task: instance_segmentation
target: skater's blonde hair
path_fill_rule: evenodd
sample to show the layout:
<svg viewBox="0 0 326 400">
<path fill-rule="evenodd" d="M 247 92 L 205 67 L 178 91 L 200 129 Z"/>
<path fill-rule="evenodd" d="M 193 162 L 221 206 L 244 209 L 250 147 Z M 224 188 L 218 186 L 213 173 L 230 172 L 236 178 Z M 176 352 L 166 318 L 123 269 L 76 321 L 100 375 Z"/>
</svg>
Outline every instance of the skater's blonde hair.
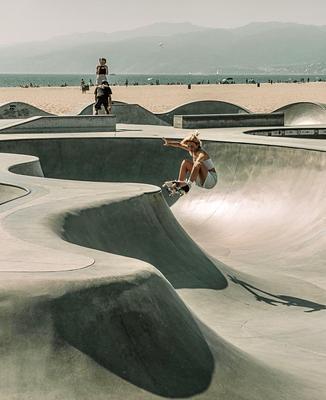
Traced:
<svg viewBox="0 0 326 400">
<path fill-rule="evenodd" d="M 185 145 L 189 142 L 191 142 L 196 143 L 199 147 L 199 149 L 202 145 L 201 141 L 198 136 L 199 136 L 199 132 L 197 131 L 195 131 L 195 133 L 189 135 L 184 138 L 181 142 L 181 144 Z"/>
</svg>

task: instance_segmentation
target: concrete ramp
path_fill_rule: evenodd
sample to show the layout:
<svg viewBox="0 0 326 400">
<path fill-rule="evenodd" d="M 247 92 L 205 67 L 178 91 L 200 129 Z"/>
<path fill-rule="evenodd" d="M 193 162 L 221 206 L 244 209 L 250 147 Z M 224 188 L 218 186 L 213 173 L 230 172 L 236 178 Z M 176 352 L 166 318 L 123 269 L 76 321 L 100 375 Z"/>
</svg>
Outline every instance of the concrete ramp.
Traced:
<svg viewBox="0 0 326 400">
<path fill-rule="evenodd" d="M 22 102 L 7 102 L 9 103 L 0 104 L 0 119 L 17 119 L 28 118 L 36 116 L 48 116 L 53 115 L 29 104 Z"/>
<path fill-rule="evenodd" d="M 119 102 L 114 101 L 112 105 L 112 114 L 116 116 L 117 123 L 128 124 L 151 125 L 157 125 L 164 126 L 169 125 L 153 113 L 141 106 L 137 104 L 130 104 Z M 93 115 L 94 102 L 81 111 L 79 115 Z M 104 110 L 100 110 L 99 114 L 104 115 Z"/>
<path fill-rule="evenodd" d="M 218 114 L 227 114 L 250 113 L 250 111 L 242 107 L 238 106 L 234 104 L 221 101 L 209 100 L 204 101 L 197 101 L 189 103 L 184 104 L 164 113 L 157 113 L 156 116 L 170 125 L 173 125 L 173 120 L 175 115 L 179 115 Z"/>
<path fill-rule="evenodd" d="M 7 125 L 0 126 L 0 134 L 36 133 L 67 133 L 90 132 L 111 132 L 116 130 L 116 119 L 114 115 L 109 115 L 107 116 L 56 116 L 34 117 L 24 120 L 20 120 L 17 122 L 10 121 Z"/>
<path fill-rule="evenodd" d="M 264 113 L 256 114 L 250 113 L 252 114 L 210 114 L 188 115 L 174 115 L 174 128 L 193 129 L 219 128 L 242 127 L 267 126 L 284 126 L 284 113 L 278 113 L 268 114 Z"/>
<path fill-rule="evenodd" d="M 285 125 L 311 125 L 326 124 L 326 107 L 324 104 L 311 102 L 299 102 L 297 103 L 289 104 L 278 109 L 273 112 L 276 113 L 284 112 L 285 120 Z"/>
</svg>

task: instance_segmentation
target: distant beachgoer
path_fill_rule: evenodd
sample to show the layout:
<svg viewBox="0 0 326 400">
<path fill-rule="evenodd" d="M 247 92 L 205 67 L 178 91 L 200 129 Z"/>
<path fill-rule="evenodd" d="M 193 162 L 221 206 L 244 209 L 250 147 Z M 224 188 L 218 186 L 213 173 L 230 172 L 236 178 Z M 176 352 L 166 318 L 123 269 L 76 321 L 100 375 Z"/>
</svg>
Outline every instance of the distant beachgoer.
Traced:
<svg viewBox="0 0 326 400">
<path fill-rule="evenodd" d="M 104 58 L 99 58 L 99 65 L 97 65 L 96 70 L 96 84 L 99 85 L 104 81 L 108 82 L 107 74 L 108 76 L 108 67 L 106 64 L 107 60 Z"/>
<path fill-rule="evenodd" d="M 89 82 L 89 86 L 94 86 L 94 84 L 90 78 Z"/>
<path fill-rule="evenodd" d="M 109 114 L 111 110 L 112 106 L 112 101 L 111 97 L 112 93 L 111 89 L 107 81 L 103 81 L 100 85 L 97 86 L 94 92 L 95 96 L 94 115 L 98 115 L 98 113 L 102 106 L 104 107 L 106 114 Z"/>
<path fill-rule="evenodd" d="M 84 79 L 81 79 L 81 81 L 80 85 L 82 93 L 85 94 L 87 90 L 87 85 L 85 83 Z"/>
<path fill-rule="evenodd" d="M 171 194 L 177 193 L 180 194 L 188 193 L 193 183 L 200 187 L 207 189 L 212 189 L 217 183 L 217 173 L 214 164 L 209 155 L 206 151 L 202 149 L 202 145 L 200 140 L 198 137 L 198 132 L 185 137 L 181 142 L 169 139 L 163 138 L 164 146 L 179 148 L 188 151 L 192 158 L 192 160 L 186 159 L 182 161 L 179 172 L 178 180 L 166 182 L 163 186 L 167 187 Z"/>
</svg>

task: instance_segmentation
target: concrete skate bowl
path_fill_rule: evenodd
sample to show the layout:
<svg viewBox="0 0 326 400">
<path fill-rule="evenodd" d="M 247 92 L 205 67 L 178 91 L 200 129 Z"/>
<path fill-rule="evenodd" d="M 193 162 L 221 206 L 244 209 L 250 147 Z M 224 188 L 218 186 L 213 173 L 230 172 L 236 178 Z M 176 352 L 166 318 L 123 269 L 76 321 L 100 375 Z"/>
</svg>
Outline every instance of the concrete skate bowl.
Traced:
<svg viewBox="0 0 326 400">
<path fill-rule="evenodd" d="M 251 112 L 244 108 L 234 104 L 226 102 L 213 100 L 206 100 L 204 101 L 197 101 L 181 105 L 167 112 L 163 113 L 156 113 L 156 116 L 170 125 L 174 125 L 173 124 L 174 115 L 187 115 L 210 114 L 232 114 L 245 113 L 247 114 Z"/>
<path fill-rule="evenodd" d="M 285 119 L 285 125 L 307 125 L 326 124 L 326 107 L 324 104 L 312 102 L 299 102 L 297 103 L 289 104 L 278 109 L 273 112 L 276 113 L 283 112 Z"/>
<path fill-rule="evenodd" d="M 29 186 L 36 201 L 6 216 L 5 225 L 13 236 L 16 231 L 24 238 L 25 232 L 21 225 L 27 217 L 31 226 L 24 240 L 39 240 L 51 255 L 52 248 L 56 247 L 96 260 L 91 267 L 77 271 L 20 277 L 18 297 L 12 278 L 4 306 L 15 310 L 7 318 L 16 329 L 4 353 L 12 376 L 20 376 L 20 381 L 6 381 L 6 398 L 14 397 L 9 387 L 19 387 L 32 398 L 50 399 L 53 392 L 67 398 L 114 397 L 151 399 L 158 395 L 169 398 L 196 396 L 203 399 L 319 399 L 325 389 L 323 377 L 325 364 L 323 341 L 325 300 L 324 260 L 325 256 L 325 153 L 293 148 L 209 142 L 205 145 L 218 166 L 220 179 L 217 187 L 210 191 L 193 188 L 191 193 L 172 204 L 172 214 L 159 192 L 151 186 L 142 186 L 137 182 L 158 185 L 174 176 L 184 154 L 176 150 L 164 148 L 158 139 L 86 138 L 1 140 L 0 152 L 29 154 L 39 157 L 44 174 L 48 179 L 18 175 L 6 176 Z M 45 218 L 52 231 L 41 231 L 43 243 L 36 235 Z M 23 164 L 9 168 L 20 174 L 26 169 Z M 174 214 L 190 235 L 186 234 L 174 218 Z M 46 204 L 42 206 L 41 196 L 44 191 Z M 13 306 L 18 299 L 21 313 Z"/>
<path fill-rule="evenodd" d="M 137 104 L 130 104 L 122 102 L 117 101 L 113 101 L 112 106 L 112 113 L 117 117 L 117 123 L 128 124 L 153 125 L 157 125 L 164 126 L 168 124 L 159 118 L 152 112 Z M 94 102 L 83 109 L 78 115 L 93 115 Z M 104 114 L 105 112 L 103 109 L 99 111 L 99 114 Z"/>
<path fill-rule="evenodd" d="M 0 119 L 19 119 L 28 118 L 36 116 L 48 116 L 53 115 L 42 110 L 29 104 L 21 102 L 7 102 L 9 103 L 0 104 Z"/>
</svg>

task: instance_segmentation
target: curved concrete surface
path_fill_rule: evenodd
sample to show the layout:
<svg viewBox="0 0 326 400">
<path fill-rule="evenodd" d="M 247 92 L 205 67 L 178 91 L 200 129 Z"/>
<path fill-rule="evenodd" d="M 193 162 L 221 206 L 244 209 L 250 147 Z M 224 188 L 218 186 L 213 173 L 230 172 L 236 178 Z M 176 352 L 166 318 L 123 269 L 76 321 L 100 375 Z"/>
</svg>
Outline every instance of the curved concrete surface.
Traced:
<svg viewBox="0 0 326 400">
<path fill-rule="evenodd" d="M 158 188 L 164 180 L 174 178 L 184 154 L 180 151 L 162 146 L 160 136 L 181 136 L 187 132 L 167 127 L 137 127 L 141 132 L 124 131 L 116 138 L 111 134 L 2 136 L 0 142 L 0 184 L 25 188 L 30 193 L 0 206 L 0 233 L 3 251 L 0 258 L 2 311 L 1 326 L 2 357 L 5 367 L 0 370 L 1 399 L 15 399 L 23 396 L 33 399 L 108 399 L 190 398 L 231 400 L 246 399 L 321 399 L 325 391 L 326 350 L 324 337 L 326 304 L 324 271 L 326 251 L 325 218 L 325 183 L 326 155 L 324 142 L 243 136 L 241 130 L 208 130 L 201 133 L 208 140 L 205 144 L 219 170 L 219 184 L 212 190 L 193 188 L 190 193 L 171 205 L 171 212 Z"/>
<path fill-rule="evenodd" d="M 0 184 L 0 205 L 9 202 L 13 200 L 24 196 L 28 194 L 28 190 L 16 186 L 5 184 Z"/>
<path fill-rule="evenodd" d="M 112 106 L 112 114 L 116 116 L 117 123 L 128 124 L 136 124 L 159 125 L 164 126 L 168 124 L 151 112 L 143 107 L 137 104 L 129 104 L 122 102 L 113 101 Z M 94 102 L 83 109 L 78 115 L 93 115 Z M 98 112 L 102 115 L 106 114 L 105 111 L 103 109 Z"/>
<path fill-rule="evenodd" d="M 2 154 L 1 180 L 9 180 L 29 185 L 30 195 L 2 206 L 0 217 L 2 243 L 6 249 L 0 260 L 2 310 L 1 323 L 2 328 L 1 341 L 6 344 L 2 351 L 5 367 L 0 370 L 1 399 L 25 397 L 36 399 L 54 399 L 59 397 L 72 399 L 107 398 L 108 394 L 114 398 L 154 399 L 158 396 L 169 398 L 184 398 L 199 395 L 204 398 L 259 398 L 263 392 L 273 393 L 273 385 L 277 384 L 278 392 L 287 393 L 295 378 L 282 376 L 228 343 L 195 318 L 171 285 L 155 267 L 133 258 L 96 250 L 63 242 L 59 237 L 72 238 L 78 244 L 80 226 L 84 231 L 84 239 L 99 241 L 96 237 L 98 230 L 88 233 L 83 224 L 88 212 L 95 213 L 88 221 L 87 226 L 98 223 L 97 218 L 124 215 L 127 203 L 135 212 L 135 220 L 130 226 L 146 215 L 145 224 L 160 232 L 161 262 L 164 254 L 173 257 L 175 245 L 170 238 L 178 239 L 186 249 L 192 249 L 190 255 L 180 251 L 172 274 L 181 286 L 200 287 L 205 278 L 196 267 L 204 262 L 211 279 L 209 291 L 226 289 L 226 279 L 179 226 L 155 187 L 138 184 L 113 184 L 57 180 L 50 180 L 38 177 L 39 167 L 37 160 L 30 157 Z M 181 279 L 185 268 L 178 270 L 179 264 L 191 261 L 194 265 L 188 282 Z M 7 171 L 18 168 L 22 171 L 26 162 L 33 177 L 14 175 Z M 259 381 L 255 393 L 251 393 L 251 382 L 258 377 Z M 238 385 L 225 387 L 226 383 L 235 380 Z M 162 227 L 158 218 L 160 213 L 166 223 Z M 153 211 L 150 215 L 147 206 L 151 206 Z"/>
<path fill-rule="evenodd" d="M 184 104 L 164 113 L 158 113 L 155 115 L 172 126 L 173 124 L 173 120 L 175 115 L 181 115 L 214 114 L 229 114 L 246 113 L 250 113 L 250 111 L 244 108 L 234 104 L 226 102 L 213 100 L 207 100 L 203 101 L 197 101 L 189 103 Z"/>
<path fill-rule="evenodd" d="M 117 119 L 117 123 L 130 124 L 167 125 L 173 126 L 173 119 L 175 115 L 210 114 L 226 114 L 251 113 L 251 111 L 243 107 L 227 102 L 212 100 L 205 100 L 188 103 L 177 107 L 164 113 L 159 113 L 155 114 L 137 104 L 130 104 L 118 101 L 113 101 L 112 113 L 116 115 Z M 274 111 L 274 113 L 285 112 L 285 125 L 301 125 L 322 124 L 326 124 L 326 105 L 315 102 L 299 102 L 286 105 Z M 29 104 L 20 102 L 9 102 L 4 104 L 0 105 L 0 119 L 23 119 L 38 116 L 48 116 L 52 115 Z M 78 115 L 92 115 L 94 102 L 84 108 Z"/>
<path fill-rule="evenodd" d="M 285 125 L 303 125 L 326 124 L 326 107 L 324 104 L 312 102 L 299 102 L 297 103 L 289 104 L 282 107 L 273 112 L 276 113 L 283 112 L 285 117 Z"/>
<path fill-rule="evenodd" d="M 28 118 L 36 116 L 48 116 L 53 115 L 24 102 L 9 102 L 7 103 L 0 104 L 0 119 L 17 119 Z"/>
<path fill-rule="evenodd" d="M 0 126 L 0 134 L 6 134 L 33 133 L 69 133 L 92 132 L 112 132 L 116 130 L 116 118 L 114 115 L 96 116 L 81 116 L 48 116 L 34 117 L 23 120 L 9 120 L 8 124 Z"/>
</svg>

